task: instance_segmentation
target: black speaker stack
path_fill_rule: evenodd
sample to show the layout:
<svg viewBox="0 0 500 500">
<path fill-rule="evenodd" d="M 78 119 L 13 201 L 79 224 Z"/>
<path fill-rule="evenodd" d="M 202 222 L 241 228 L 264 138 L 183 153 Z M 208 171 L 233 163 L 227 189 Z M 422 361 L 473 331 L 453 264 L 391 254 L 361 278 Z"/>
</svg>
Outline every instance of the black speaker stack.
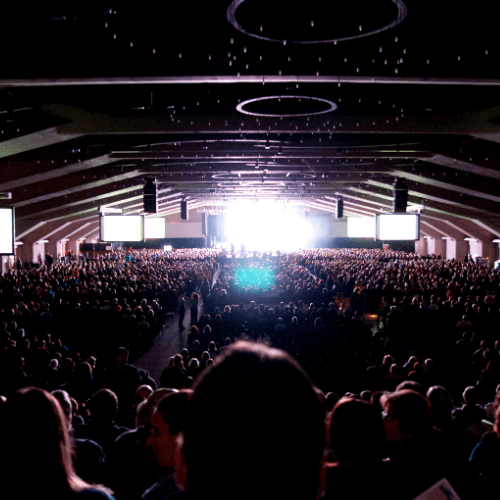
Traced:
<svg viewBox="0 0 500 500">
<path fill-rule="evenodd" d="M 393 213 L 406 213 L 407 206 L 408 200 L 408 187 L 405 178 L 396 178 L 393 185 L 394 190 L 393 207 Z"/>
<path fill-rule="evenodd" d="M 147 178 L 144 187 L 144 213 L 152 213 L 156 214 L 158 212 L 157 195 L 157 186 L 155 178 Z"/>
<path fill-rule="evenodd" d="M 206 212 L 202 212 L 202 235 L 207 235 L 207 216 Z"/>
<path fill-rule="evenodd" d="M 340 198 L 337 201 L 336 219 L 341 219 L 343 216 L 343 200 L 344 199 Z"/>
<path fill-rule="evenodd" d="M 180 215 L 181 220 L 188 220 L 188 214 L 187 201 L 183 199 L 180 203 L 181 203 L 180 208 L 181 206 L 181 217 Z"/>
</svg>

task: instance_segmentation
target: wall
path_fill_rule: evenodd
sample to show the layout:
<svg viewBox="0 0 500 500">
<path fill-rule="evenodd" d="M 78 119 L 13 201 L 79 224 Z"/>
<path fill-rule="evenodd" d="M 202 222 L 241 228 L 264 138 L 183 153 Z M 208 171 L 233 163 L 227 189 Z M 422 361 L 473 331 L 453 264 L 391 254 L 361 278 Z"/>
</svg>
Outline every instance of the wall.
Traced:
<svg viewBox="0 0 500 500">
<path fill-rule="evenodd" d="M 468 241 L 464 240 L 456 240 L 456 260 L 463 261 L 468 253 L 469 251 L 469 245 Z"/>
<path fill-rule="evenodd" d="M 336 219 L 332 216 L 328 216 L 329 220 L 330 230 L 330 234 L 335 238 L 340 238 L 347 237 L 347 219 Z"/>
<path fill-rule="evenodd" d="M 45 244 L 45 250 L 54 257 L 54 261 L 56 261 L 59 256 L 58 253 L 58 243 L 57 241 L 49 240 L 49 242 Z"/>
<path fill-rule="evenodd" d="M 416 241 L 415 246 L 415 253 L 419 254 L 420 255 L 425 255 L 426 253 L 426 242 L 423 236 L 421 236 L 420 240 Z"/>
<path fill-rule="evenodd" d="M 456 259 L 457 243 L 455 239 L 447 239 L 445 240 L 446 248 L 446 259 L 452 260 L 451 259 Z"/>
<path fill-rule="evenodd" d="M 32 258 L 30 259 L 34 262 L 39 262 L 39 255 L 41 255 L 42 263 L 44 263 L 46 250 L 45 249 L 45 243 L 39 242 L 34 242 L 32 246 L 33 251 L 32 252 Z"/>
<path fill-rule="evenodd" d="M 188 220 L 184 221 L 180 219 L 180 213 L 165 215 L 164 217 L 167 223 L 174 222 L 184 223 L 189 222 L 197 222 L 201 223 L 201 219 L 202 215 L 201 212 L 198 212 L 198 209 L 191 209 L 193 210 L 188 210 Z"/>
<path fill-rule="evenodd" d="M 202 226 L 201 222 L 166 222 L 165 228 L 165 238 L 199 238 L 203 237 L 202 232 Z"/>
<path fill-rule="evenodd" d="M 425 238 L 426 244 L 426 254 L 435 254 L 436 252 L 436 239 L 433 237 L 427 237 Z"/>
<path fill-rule="evenodd" d="M 439 255 L 443 258 L 445 258 L 446 252 L 446 240 L 445 240 L 441 238 L 435 238 L 435 255 Z"/>
<path fill-rule="evenodd" d="M 470 253 L 473 258 L 478 257 L 482 257 L 483 255 L 483 244 L 481 241 L 477 240 L 469 240 L 469 249 Z"/>
</svg>

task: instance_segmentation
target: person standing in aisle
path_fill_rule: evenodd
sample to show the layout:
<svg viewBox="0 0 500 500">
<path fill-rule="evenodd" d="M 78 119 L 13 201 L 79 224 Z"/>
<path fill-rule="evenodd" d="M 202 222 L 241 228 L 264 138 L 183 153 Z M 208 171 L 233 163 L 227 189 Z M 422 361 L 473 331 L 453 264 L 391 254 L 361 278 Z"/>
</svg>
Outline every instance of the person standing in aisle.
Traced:
<svg viewBox="0 0 500 500">
<path fill-rule="evenodd" d="M 186 299 L 184 294 L 182 293 L 179 297 L 178 303 L 177 310 L 179 317 L 179 330 L 183 330 L 185 328 L 183 324 L 184 319 L 186 311 Z"/>
<path fill-rule="evenodd" d="M 190 309 L 190 324 L 192 325 L 196 325 L 197 323 L 198 311 L 199 301 L 199 297 L 197 293 L 193 292 L 191 296 Z"/>
</svg>

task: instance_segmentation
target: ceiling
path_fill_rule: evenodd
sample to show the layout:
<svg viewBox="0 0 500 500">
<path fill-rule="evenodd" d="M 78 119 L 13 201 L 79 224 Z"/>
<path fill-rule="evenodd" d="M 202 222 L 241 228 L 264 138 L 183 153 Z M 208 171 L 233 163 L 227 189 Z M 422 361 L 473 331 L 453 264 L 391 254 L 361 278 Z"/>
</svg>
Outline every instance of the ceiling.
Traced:
<svg viewBox="0 0 500 500">
<path fill-rule="evenodd" d="M 335 213 L 337 200 L 343 198 L 345 215 L 370 215 L 391 210 L 395 177 L 407 179 L 410 206 L 423 210 L 423 235 L 458 234 L 491 240 L 500 236 L 500 44 L 492 0 L 465 6 L 450 1 L 408 0 L 309 1 L 295 4 L 282 0 L 245 0 L 201 2 L 163 2 L 123 0 L 68 2 L 49 1 L 28 7 L 20 2 L 1 7 L 0 24 L 0 192 L 13 194 L 5 203 L 15 205 L 18 240 L 44 222 L 54 231 L 61 227 L 87 234 L 96 228 L 99 207 L 107 206 L 141 214 L 145 179 L 157 178 L 160 216 L 180 213 L 180 199 L 187 199 L 189 209 L 216 211 L 238 198 L 286 200 L 318 213 Z"/>
</svg>

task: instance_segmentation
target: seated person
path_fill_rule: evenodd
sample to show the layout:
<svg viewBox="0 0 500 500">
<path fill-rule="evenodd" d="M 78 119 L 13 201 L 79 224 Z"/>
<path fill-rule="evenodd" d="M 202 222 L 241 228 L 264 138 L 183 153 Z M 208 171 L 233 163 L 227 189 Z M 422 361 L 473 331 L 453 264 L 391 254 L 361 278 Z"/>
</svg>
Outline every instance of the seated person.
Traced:
<svg viewBox="0 0 500 500">
<path fill-rule="evenodd" d="M 113 489 L 117 500 L 137 500 L 145 490 L 165 476 L 165 470 L 156 462 L 151 446 L 146 445 L 152 431 L 151 419 L 159 401 L 172 392 L 177 390 L 161 388 L 151 393 L 146 400 L 142 401 L 137 407 L 136 422 L 135 428 L 121 434 L 112 445 L 107 457 L 108 471 L 108 485 Z"/>
<path fill-rule="evenodd" d="M 77 438 L 84 439 L 91 439 L 100 445 L 106 454 L 117 437 L 129 429 L 125 427 L 116 425 L 114 420 L 118 413 L 118 399 L 115 393 L 108 389 L 101 389 L 94 394 L 87 404 L 90 411 L 90 422 L 87 424 L 73 426 Z"/>
<path fill-rule="evenodd" d="M 426 397 L 412 390 L 405 389 L 382 396 L 383 419 L 388 445 L 389 456 L 399 461 L 404 469 L 404 473 L 407 478 L 404 489 L 405 498 L 412 498 L 421 493 L 444 477 L 448 479 L 459 493 L 466 481 L 466 462 L 460 462 L 460 457 L 454 456 L 443 433 L 432 425 L 430 406 Z"/>
<path fill-rule="evenodd" d="M 73 430 L 72 426 L 73 414 L 73 408 L 69 394 L 63 390 L 56 390 L 51 393 L 58 401 L 67 420 L 69 434 L 72 441 L 73 449 L 74 466 L 77 473 L 82 479 L 91 483 L 102 483 L 104 478 L 104 473 L 106 456 L 101 446 L 94 441 L 87 439 L 79 439 L 72 436 Z"/>
<path fill-rule="evenodd" d="M 395 461 L 386 459 L 385 432 L 380 412 L 377 407 L 365 401 L 349 397 L 343 397 L 337 402 L 327 420 L 327 427 L 329 442 L 333 456 L 333 462 L 327 464 L 326 479 L 326 497 L 338 500 L 360 498 L 381 497 L 395 500 L 401 498 L 401 484 L 397 481 L 401 476 L 401 466 Z M 360 474 L 364 478 L 360 482 Z"/>
<path fill-rule="evenodd" d="M 206 499 L 208 486 L 214 484 L 217 498 L 226 500 L 235 499 L 253 500 L 257 498 L 315 500 L 322 490 L 321 477 L 325 440 L 325 412 L 308 377 L 296 361 L 284 352 L 256 343 L 238 342 L 226 348 L 213 367 L 205 371 L 195 385 L 194 392 L 188 407 L 184 431 L 184 457 L 187 470 L 186 488 L 189 499 Z M 217 441 L 213 446 L 207 445 L 214 435 Z"/>
<path fill-rule="evenodd" d="M 175 470 L 178 453 L 178 441 L 177 439 L 183 428 L 186 408 L 191 391 L 189 390 L 184 390 L 168 394 L 160 400 L 151 418 L 151 428 L 149 436 L 147 440 L 147 445 L 151 447 L 157 463 L 163 470 L 163 478 L 146 490 L 141 498 L 144 500 L 161 500 L 161 498 L 166 498 L 174 493 L 180 493 L 181 490 L 177 487 Z"/>
<path fill-rule="evenodd" d="M 500 464 L 500 408 L 497 408 L 495 416 L 493 431 L 489 431 L 484 433 L 480 441 L 473 450 L 469 460 L 480 488 L 477 493 L 477 498 L 489 496 L 496 486 L 497 480 L 498 468 Z"/>
<path fill-rule="evenodd" d="M 83 498 L 90 500 L 113 500 L 111 492 L 104 487 L 91 485 L 79 477 L 74 470 L 72 455 L 72 448 L 68 432 L 68 422 L 56 398 L 42 389 L 31 387 L 15 392 L 2 406 L 0 416 L 0 452 L 3 456 L 0 475 L 2 498 L 13 498 L 26 500 L 36 498 L 48 498 L 56 500 L 69 500 Z"/>
</svg>

